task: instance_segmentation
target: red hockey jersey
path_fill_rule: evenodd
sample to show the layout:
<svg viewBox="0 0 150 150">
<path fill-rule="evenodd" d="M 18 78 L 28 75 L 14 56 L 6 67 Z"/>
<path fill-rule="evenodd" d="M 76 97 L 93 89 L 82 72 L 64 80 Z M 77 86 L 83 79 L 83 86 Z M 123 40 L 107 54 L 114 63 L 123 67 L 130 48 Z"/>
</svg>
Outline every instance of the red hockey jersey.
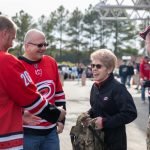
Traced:
<svg viewBox="0 0 150 150">
<path fill-rule="evenodd" d="M 150 63 L 149 65 L 148 60 L 146 60 L 143 58 L 140 63 L 140 78 L 142 78 L 144 80 L 150 80 Z"/>
<path fill-rule="evenodd" d="M 37 88 L 34 85 L 31 78 L 20 61 L 17 58 L 6 52 L 0 51 L 0 149 L 1 149 L 9 150 L 7 149 L 15 150 L 19 149 L 18 150 L 23 148 L 22 143 L 23 145 L 23 139 L 22 118 L 22 109 L 21 107 L 25 108 L 29 111 L 36 115 L 40 114 L 42 111 L 48 104 L 48 102 L 37 92 Z M 59 117 L 60 111 L 57 116 Z"/>
<path fill-rule="evenodd" d="M 36 85 L 38 89 L 38 90 L 43 96 L 45 98 L 49 101 L 49 103 L 53 104 L 57 106 L 63 106 L 64 109 L 65 107 L 65 97 L 60 80 L 59 76 L 58 71 L 57 63 L 56 62 L 52 57 L 44 55 L 41 60 L 37 61 L 31 61 L 24 57 L 22 56 L 18 58 L 22 61 L 22 62 L 29 73 L 33 81 Z M 50 130 L 56 126 L 56 124 L 50 123 L 45 120 L 42 120 L 40 125 L 34 126 L 24 125 L 24 132 L 33 133 L 40 135 L 44 135 L 49 133 L 49 129 Z"/>
</svg>

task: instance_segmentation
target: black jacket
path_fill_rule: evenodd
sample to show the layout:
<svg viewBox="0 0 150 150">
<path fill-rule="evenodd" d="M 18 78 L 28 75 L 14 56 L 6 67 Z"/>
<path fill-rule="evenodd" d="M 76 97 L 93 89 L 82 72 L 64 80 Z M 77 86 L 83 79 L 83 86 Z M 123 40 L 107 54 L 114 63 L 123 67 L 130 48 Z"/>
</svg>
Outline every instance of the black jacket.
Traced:
<svg viewBox="0 0 150 150">
<path fill-rule="evenodd" d="M 125 124 L 132 122 L 137 116 L 137 111 L 132 97 L 128 91 L 127 90 L 125 86 L 120 83 L 115 79 L 114 78 L 113 74 L 111 74 L 109 78 L 100 86 L 93 84 L 91 91 L 90 100 L 91 108 L 89 111 L 90 116 L 93 118 L 100 116 L 104 118 L 104 128 L 103 128 L 105 136 L 104 141 L 105 145 L 105 149 L 103 150 L 126 150 L 127 148 L 127 142 L 126 137 Z"/>
<path fill-rule="evenodd" d="M 128 66 L 123 64 L 124 65 L 120 65 L 119 70 L 119 76 L 122 77 L 127 77 L 128 73 Z"/>
<path fill-rule="evenodd" d="M 127 76 L 128 75 L 134 75 L 134 67 L 132 66 L 127 66 L 128 70 Z"/>
</svg>

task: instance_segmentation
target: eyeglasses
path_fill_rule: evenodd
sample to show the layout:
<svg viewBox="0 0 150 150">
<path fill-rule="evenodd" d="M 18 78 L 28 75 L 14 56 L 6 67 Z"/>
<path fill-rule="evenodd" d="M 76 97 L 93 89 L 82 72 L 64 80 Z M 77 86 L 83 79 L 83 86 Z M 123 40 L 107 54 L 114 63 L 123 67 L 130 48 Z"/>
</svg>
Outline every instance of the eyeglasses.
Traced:
<svg viewBox="0 0 150 150">
<path fill-rule="evenodd" d="M 101 69 L 103 65 L 99 64 L 91 64 L 91 68 L 95 68 L 96 66 L 96 69 Z"/>
<path fill-rule="evenodd" d="M 43 46 L 46 47 L 50 44 L 46 43 L 42 43 L 38 44 L 32 43 L 27 43 L 29 44 L 37 46 L 38 48 L 42 48 Z"/>
</svg>

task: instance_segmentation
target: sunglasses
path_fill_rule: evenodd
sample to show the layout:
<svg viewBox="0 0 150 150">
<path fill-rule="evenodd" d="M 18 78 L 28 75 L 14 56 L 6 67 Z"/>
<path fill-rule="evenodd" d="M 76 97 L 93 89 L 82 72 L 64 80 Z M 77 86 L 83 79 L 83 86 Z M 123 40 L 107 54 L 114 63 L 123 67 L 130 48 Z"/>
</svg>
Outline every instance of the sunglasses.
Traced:
<svg viewBox="0 0 150 150">
<path fill-rule="evenodd" d="M 95 68 L 96 66 L 96 69 L 101 69 L 103 65 L 99 64 L 91 64 L 91 68 Z"/>
<path fill-rule="evenodd" d="M 46 47 L 50 44 L 46 43 L 42 43 L 38 44 L 32 43 L 27 43 L 29 44 L 37 46 L 38 48 L 42 48 L 43 46 Z"/>
</svg>

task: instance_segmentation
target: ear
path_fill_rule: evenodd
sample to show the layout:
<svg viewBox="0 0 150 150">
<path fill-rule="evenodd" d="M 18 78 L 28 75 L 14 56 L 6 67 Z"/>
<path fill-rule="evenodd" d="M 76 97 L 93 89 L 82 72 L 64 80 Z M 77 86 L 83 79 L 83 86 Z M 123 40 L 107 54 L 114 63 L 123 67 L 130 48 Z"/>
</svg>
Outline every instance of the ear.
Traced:
<svg viewBox="0 0 150 150">
<path fill-rule="evenodd" d="M 28 48 L 28 44 L 26 43 L 24 43 L 24 48 L 27 49 Z"/>
<path fill-rule="evenodd" d="M 24 52 L 26 52 L 30 51 L 29 44 L 25 43 L 23 47 L 24 47 Z"/>
<path fill-rule="evenodd" d="M 0 34 L 1 37 L 5 38 L 5 37 L 8 33 L 8 31 L 9 30 L 5 29 L 1 31 Z"/>
</svg>

